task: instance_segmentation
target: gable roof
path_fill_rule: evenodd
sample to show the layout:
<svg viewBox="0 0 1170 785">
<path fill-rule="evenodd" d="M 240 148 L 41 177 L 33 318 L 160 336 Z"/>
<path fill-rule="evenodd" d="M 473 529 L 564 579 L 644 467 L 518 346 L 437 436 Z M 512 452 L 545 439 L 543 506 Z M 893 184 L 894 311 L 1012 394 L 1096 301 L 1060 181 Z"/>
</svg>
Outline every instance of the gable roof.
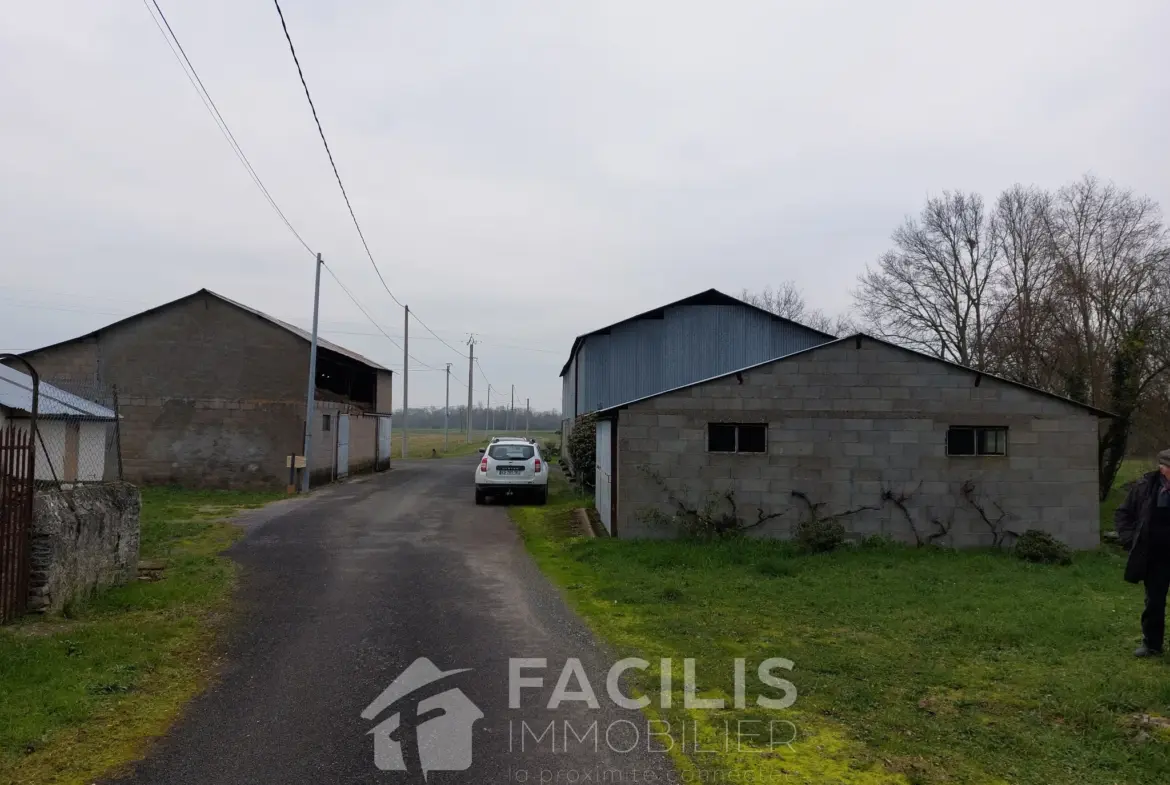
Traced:
<svg viewBox="0 0 1170 785">
<path fill-rule="evenodd" d="M 307 342 L 311 342 L 311 333 L 296 326 L 205 288 L 185 296 L 113 322 L 86 334 L 24 352 L 27 355 L 97 336 L 103 331 L 130 323 L 145 316 L 159 312 L 202 295 L 206 295 L 251 314 L 298 337 Z M 390 370 L 357 353 L 318 336 L 318 346 L 367 366 L 371 369 L 385 371 Z"/>
<path fill-rule="evenodd" d="M 778 315 L 712 288 L 679 300 L 672 302 L 581 335 L 574 340 L 568 359 L 561 370 L 559 376 L 564 376 L 585 339 L 591 336 L 607 333 L 614 328 L 637 321 L 650 318 L 660 318 L 667 308 L 691 305 L 728 305 L 746 308 L 764 315 L 778 322 L 797 326 L 830 340 L 836 337 Z"/>
<path fill-rule="evenodd" d="M 1112 413 L 1054 393 L 987 372 L 978 370 L 936 357 L 860 332 L 854 334 L 768 360 L 757 363 L 732 371 L 642 397 L 635 400 L 605 408 L 595 412 L 599 416 L 611 416 L 620 410 L 634 404 L 691 388 L 705 383 L 730 377 L 775 363 L 779 363 L 849 341 L 867 340 L 911 355 L 916 358 L 928 360 L 971 373 L 977 377 L 984 377 L 1080 408 L 1098 417 L 1113 418 L 1117 416 Z"/>
<path fill-rule="evenodd" d="M 38 382 L 38 417 L 101 420 L 116 420 L 116 415 L 113 410 L 44 382 Z M 0 364 L 0 406 L 10 409 L 30 413 L 32 408 L 32 377 L 24 373 Z"/>
</svg>

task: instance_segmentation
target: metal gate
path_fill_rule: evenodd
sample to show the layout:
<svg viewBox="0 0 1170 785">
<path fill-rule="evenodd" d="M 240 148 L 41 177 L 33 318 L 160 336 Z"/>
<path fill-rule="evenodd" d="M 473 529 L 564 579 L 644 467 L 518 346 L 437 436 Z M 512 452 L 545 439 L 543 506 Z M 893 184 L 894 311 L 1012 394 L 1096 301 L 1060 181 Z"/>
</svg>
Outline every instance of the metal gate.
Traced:
<svg viewBox="0 0 1170 785">
<path fill-rule="evenodd" d="M 30 416 L 26 425 L 10 422 L 0 429 L 0 623 L 8 622 L 22 615 L 26 611 L 29 588 L 29 530 L 32 518 L 35 477 L 35 456 L 34 445 L 36 440 L 39 397 L 39 378 L 34 368 L 19 355 L 0 353 L 0 360 L 17 360 L 26 367 L 31 382 L 27 407 Z M 22 400 L 17 408 L 26 409 Z"/>
<path fill-rule="evenodd" d="M 595 505 L 600 521 L 612 535 L 612 524 L 611 515 L 612 509 L 611 500 L 612 454 L 611 450 L 612 422 L 608 420 L 600 420 L 596 423 L 595 484 Z"/>
<path fill-rule="evenodd" d="M 337 464 L 336 475 L 339 479 L 348 476 L 349 451 L 350 419 L 348 414 L 339 414 L 338 419 L 337 448 Z"/>
</svg>

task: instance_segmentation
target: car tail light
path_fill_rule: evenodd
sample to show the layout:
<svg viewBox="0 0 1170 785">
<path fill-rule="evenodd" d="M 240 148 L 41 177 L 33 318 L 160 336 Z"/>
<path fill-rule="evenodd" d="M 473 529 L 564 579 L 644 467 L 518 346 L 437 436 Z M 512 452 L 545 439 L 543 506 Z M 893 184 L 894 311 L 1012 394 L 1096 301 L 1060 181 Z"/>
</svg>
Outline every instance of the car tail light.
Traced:
<svg viewBox="0 0 1170 785">
<path fill-rule="evenodd" d="M 488 464 L 488 460 L 485 456 L 481 461 L 479 468 L 480 472 L 487 472 Z"/>
<path fill-rule="evenodd" d="M 541 461 L 538 457 L 536 460 L 535 458 L 534 471 L 536 473 L 541 473 L 542 467 Z"/>
</svg>

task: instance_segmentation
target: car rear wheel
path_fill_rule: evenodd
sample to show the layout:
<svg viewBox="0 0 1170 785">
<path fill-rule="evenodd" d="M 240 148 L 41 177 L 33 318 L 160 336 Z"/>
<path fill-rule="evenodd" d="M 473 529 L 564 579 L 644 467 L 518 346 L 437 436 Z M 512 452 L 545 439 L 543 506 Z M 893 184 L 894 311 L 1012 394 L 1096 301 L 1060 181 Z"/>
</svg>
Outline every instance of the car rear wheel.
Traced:
<svg viewBox="0 0 1170 785">
<path fill-rule="evenodd" d="M 548 490 L 547 485 L 541 488 L 538 492 L 536 502 L 539 505 L 545 505 L 548 500 Z"/>
<path fill-rule="evenodd" d="M 475 490 L 475 501 L 476 505 L 481 505 L 485 504 L 485 495 L 481 489 L 477 488 Z"/>
</svg>

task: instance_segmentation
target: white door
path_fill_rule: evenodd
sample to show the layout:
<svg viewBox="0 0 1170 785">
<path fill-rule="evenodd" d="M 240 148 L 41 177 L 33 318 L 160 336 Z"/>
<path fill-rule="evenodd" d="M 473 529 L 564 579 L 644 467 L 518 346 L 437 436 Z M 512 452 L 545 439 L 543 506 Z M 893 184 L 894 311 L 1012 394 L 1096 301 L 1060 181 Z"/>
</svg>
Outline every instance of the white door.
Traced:
<svg viewBox="0 0 1170 785">
<path fill-rule="evenodd" d="M 390 464 L 391 454 L 392 418 L 389 416 L 380 416 L 377 422 L 377 446 L 376 467 L 383 468 Z"/>
<path fill-rule="evenodd" d="M 599 420 L 596 425 L 595 486 L 595 506 L 601 521 L 607 531 L 612 534 L 611 508 L 612 478 L 611 453 L 612 422 L 608 420 Z"/>
<path fill-rule="evenodd" d="M 337 476 L 339 479 L 348 476 L 349 441 L 349 415 L 341 414 L 338 417 L 337 452 Z"/>
</svg>

